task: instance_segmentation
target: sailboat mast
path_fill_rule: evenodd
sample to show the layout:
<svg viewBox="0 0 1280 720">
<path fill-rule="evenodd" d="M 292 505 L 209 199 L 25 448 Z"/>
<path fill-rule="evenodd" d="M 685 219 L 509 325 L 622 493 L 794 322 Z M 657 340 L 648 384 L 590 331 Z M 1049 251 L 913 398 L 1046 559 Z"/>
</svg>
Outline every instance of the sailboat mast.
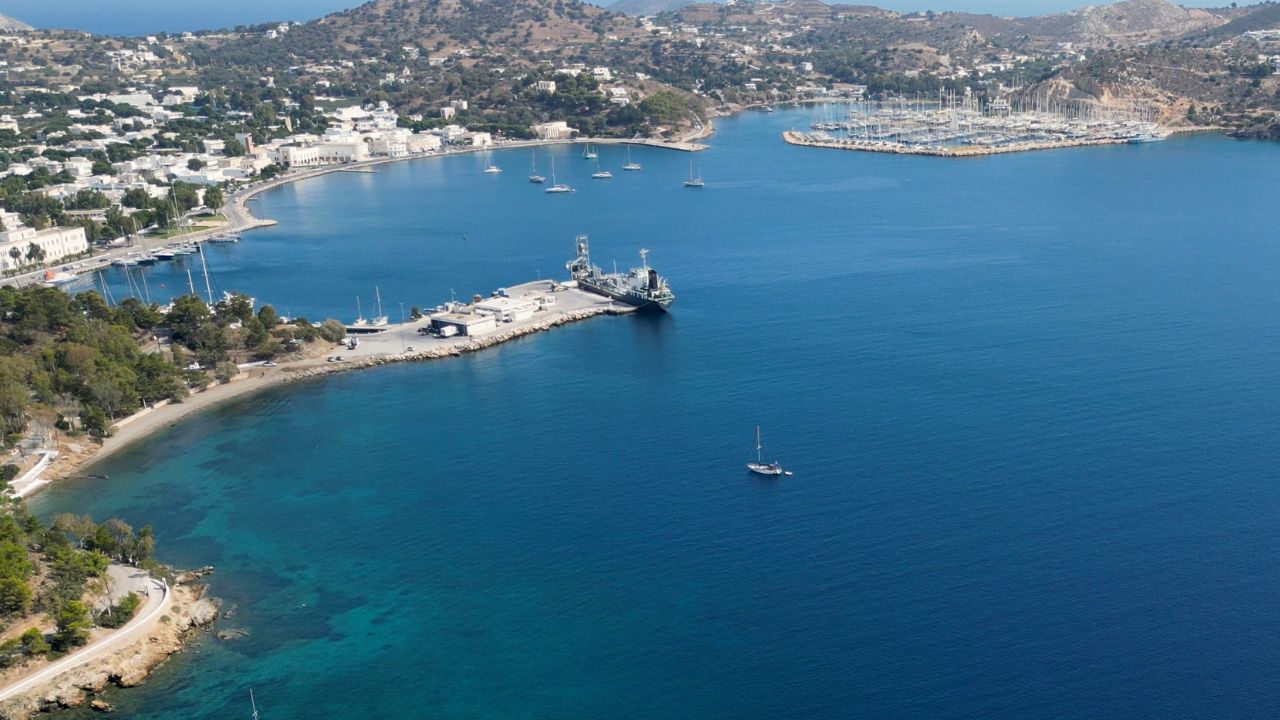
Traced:
<svg viewBox="0 0 1280 720">
<path fill-rule="evenodd" d="M 252 716 L 253 720 L 258 720 L 259 716 L 256 706 L 256 702 L 254 698 L 252 689 L 250 689 L 250 693 L 252 712 Z"/>
<path fill-rule="evenodd" d="M 759 464 L 763 464 L 762 453 L 762 448 L 760 430 L 760 426 L 756 426 L 756 439 L 757 461 Z"/>
<path fill-rule="evenodd" d="M 203 250 L 203 245 L 198 246 L 202 266 L 202 270 L 208 302 L 211 307 L 214 304 L 207 266 Z"/>
</svg>

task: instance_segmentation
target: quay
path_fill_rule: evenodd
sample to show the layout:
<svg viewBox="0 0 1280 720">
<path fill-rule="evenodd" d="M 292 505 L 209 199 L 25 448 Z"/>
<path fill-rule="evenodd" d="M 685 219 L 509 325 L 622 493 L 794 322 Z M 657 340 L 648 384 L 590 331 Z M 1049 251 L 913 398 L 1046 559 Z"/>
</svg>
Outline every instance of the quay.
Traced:
<svg viewBox="0 0 1280 720">
<path fill-rule="evenodd" d="M 349 327 L 347 337 L 326 356 L 280 363 L 275 368 L 259 363 L 244 364 L 241 369 L 250 373 L 260 371 L 286 376 L 293 374 L 313 375 L 392 362 L 443 358 L 483 349 L 526 335 L 599 315 L 619 315 L 634 312 L 635 308 L 614 302 L 606 297 L 580 289 L 572 282 L 538 280 L 496 291 L 488 297 L 479 296 L 470 303 L 448 303 L 417 319 L 378 327 Z"/>
</svg>

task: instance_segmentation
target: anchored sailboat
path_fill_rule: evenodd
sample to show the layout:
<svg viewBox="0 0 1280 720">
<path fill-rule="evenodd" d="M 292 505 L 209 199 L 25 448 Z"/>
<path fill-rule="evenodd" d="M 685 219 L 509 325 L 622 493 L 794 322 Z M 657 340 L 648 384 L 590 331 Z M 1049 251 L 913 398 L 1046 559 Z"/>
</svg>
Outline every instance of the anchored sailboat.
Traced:
<svg viewBox="0 0 1280 720">
<path fill-rule="evenodd" d="M 538 174 L 537 175 L 536 160 L 536 149 L 531 151 L 531 165 L 529 178 L 528 178 L 531 183 L 540 184 L 544 183 L 546 178 Z"/>
<path fill-rule="evenodd" d="M 369 321 L 369 324 L 376 327 L 386 326 L 389 321 L 388 316 L 383 313 L 382 305 L 379 288 L 375 286 L 376 306 L 376 310 L 377 314 Z"/>
<path fill-rule="evenodd" d="M 630 151 L 630 145 L 626 145 L 626 151 L 627 161 L 622 168 L 625 171 L 638 171 L 642 169 L 641 163 L 632 162 Z"/>
<path fill-rule="evenodd" d="M 598 153 L 591 144 L 592 143 L 587 143 L 583 154 L 583 158 L 587 160 L 594 160 L 598 158 Z"/>
<path fill-rule="evenodd" d="M 692 161 L 690 159 L 689 170 L 689 178 L 683 182 L 684 187 L 697 188 L 702 188 L 705 184 L 699 168 L 698 176 L 694 177 Z"/>
<path fill-rule="evenodd" d="M 543 191 L 547 193 L 570 193 L 574 192 L 573 188 L 566 184 L 561 184 L 556 181 L 554 157 L 552 157 L 551 164 L 551 179 L 552 185 Z"/>
<path fill-rule="evenodd" d="M 754 462 L 748 462 L 747 467 L 750 472 L 767 476 L 791 476 L 792 473 L 783 469 L 778 462 L 764 463 L 762 453 L 762 448 L 760 426 L 756 426 L 755 449 L 756 453 Z"/>
</svg>

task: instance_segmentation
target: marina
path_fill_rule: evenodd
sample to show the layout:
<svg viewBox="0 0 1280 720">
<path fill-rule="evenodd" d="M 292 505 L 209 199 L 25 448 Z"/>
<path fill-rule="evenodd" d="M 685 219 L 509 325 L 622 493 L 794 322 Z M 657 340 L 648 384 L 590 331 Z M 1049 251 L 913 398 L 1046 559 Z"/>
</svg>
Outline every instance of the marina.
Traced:
<svg viewBox="0 0 1280 720">
<path fill-rule="evenodd" d="M 810 133 L 792 129 L 783 133 L 784 142 L 794 145 L 886 153 L 955 157 L 964 157 L 1057 148 L 1109 144 L 1137 144 L 1162 141 L 1170 134 L 1153 121 L 1153 110 L 1138 106 L 1123 108 L 1102 107 L 1093 103 L 1034 103 L 1019 106 L 1002 99 L 982 106 L 976 97 L 948 97 L 933 102 L 905 100 L 822 105 L 823 118 L 812 121 Z M 842 118 L 831 114 L 843 107 L 846 111 Z"/>
</svg>

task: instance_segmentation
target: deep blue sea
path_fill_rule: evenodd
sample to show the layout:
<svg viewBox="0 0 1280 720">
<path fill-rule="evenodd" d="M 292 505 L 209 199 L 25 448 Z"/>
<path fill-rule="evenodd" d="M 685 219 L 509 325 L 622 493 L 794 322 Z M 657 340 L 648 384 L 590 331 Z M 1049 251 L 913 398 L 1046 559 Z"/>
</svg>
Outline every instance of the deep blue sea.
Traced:
<svg viewBox="0 0 1280 720">
<path fill-rule="evenodd" d="M 171 720 L 244 716 L 252 686 L 264 718 L 809 718 L 1265 718 L 1280 704 L 1280 491 L 1275 464 L 1280 425 L 1280 146 L 1199 135 L 1151 145 L 1087 148 L 961 160 L 870 155 L 787 147 L 778 133 L 809 122 L 806 110 L 722 119 L 706 154 L 636 150 L 643 172 L 621 173 L 622 149 L 601 148 L 613 182 L 591 181 L 578 149 L 556 151 L 557 174 L 580 191 L 554 197 L 527 183 L 528 151 L 493 153 L 504 174 L 484 175 L 482 155 L 418 161 L 306 181 L 263 195 L 254 211 L 282 223 L 210 254 L 217 286 L 244 290 L 294 315 L 351 317 L 377 286 L 391 311 L 563 272 L 576 233 L 589 233 L 597 261 L 630 265 L 642 245 L 679 295 L 669 316 L 597 318 L 459 359 L 381 369 L 292 385 L 200 415 L 97 465 L 111 480 L 66 482 L 33 501 L 39 513 L 73 510 L 155 525 L 163 560 L 182 566 L 217 565 L 211 586 L 250 637 L 225 643 L 206 635 L 139 689 L 111 694 L 124 717 Z M 768 454 L 796 472 L 784 481 L 760 481 L 743 469 L 759 423 Z M 703 192 L 681 188 L 691 158 L 709 183 Z M 185 284 L 185 273 L 164 269 L 149 284 Z"/>
</svg>

